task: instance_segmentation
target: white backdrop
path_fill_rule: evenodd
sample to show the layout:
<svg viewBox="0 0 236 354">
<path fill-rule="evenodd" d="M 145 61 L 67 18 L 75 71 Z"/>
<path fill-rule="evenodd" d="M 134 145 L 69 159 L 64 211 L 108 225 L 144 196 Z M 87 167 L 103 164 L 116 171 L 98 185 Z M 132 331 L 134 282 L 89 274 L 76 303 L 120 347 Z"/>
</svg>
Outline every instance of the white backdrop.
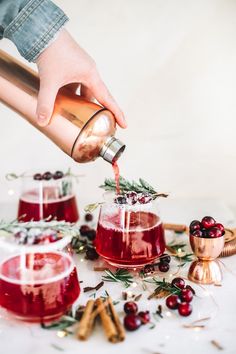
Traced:
<svg viewBox="0 0 236 354">
<path fill-rule="evenodd" d="M 235 186 L 236 172 L 236 121 L 236 0 L 118 0 L 68 0 L 55 1 L 71 18 L 67 27 L 77 40 L 94 58 L 106 83 L 125 112 L 129 127 L 124 131 L 119 130 L 117 134 L 127 145 L 127 149 L 120 161 L 121 173 L 128 178 L 136 178 L 141 176 L 163 191 L 171 193 L 172 198 L 214 198 L 223 200 L 232 206 L 236 205 L 236 190 Z M 98 186 L 106 176 L 112 176 L 111 167 L 101 160 L 91 164 L 77 165 L 43 136 L 14 113 L 1 104 L 0 109 L 1 122 L 0 139 L 0 201 L 15 197 L 8 196 L 9 185 L 3 177 L 9 171 L 20 172 L 31 169 L 40 170 L 73 167 L 74 172 L 85 175 L 78 187 L 78 194 L 85 201 L 92 202 L 99 198 Z M 1 40 L 0 47 L 19 57 L 17 51 L 9 41 Z"/>
</svg>

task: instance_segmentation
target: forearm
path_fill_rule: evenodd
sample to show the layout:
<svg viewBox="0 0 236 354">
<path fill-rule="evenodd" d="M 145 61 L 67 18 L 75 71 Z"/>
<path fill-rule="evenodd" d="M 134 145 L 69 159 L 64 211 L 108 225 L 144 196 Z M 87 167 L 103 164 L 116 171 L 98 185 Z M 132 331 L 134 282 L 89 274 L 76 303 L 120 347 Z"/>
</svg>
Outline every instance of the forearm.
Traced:
<svg viewBox="0 0 236 354">
<path fill-rule="evenodd" d="M 10 39 L 16 46 L 22 56 L 29 61 L 35 61 L 40 54 L 58 31 L 65 23 L 68 19 L 62 10 L 49 0 L 0 0 L 0 38 L 4 37 Z"/>
</svg>

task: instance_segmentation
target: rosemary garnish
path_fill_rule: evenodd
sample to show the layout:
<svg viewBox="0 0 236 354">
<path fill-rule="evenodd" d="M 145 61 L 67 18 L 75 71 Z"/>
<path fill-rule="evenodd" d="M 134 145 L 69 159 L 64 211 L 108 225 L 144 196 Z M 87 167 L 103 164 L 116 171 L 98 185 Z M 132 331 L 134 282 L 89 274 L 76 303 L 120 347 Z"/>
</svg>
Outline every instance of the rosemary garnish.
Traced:
<svg viewBox="0 0 236 354">
<path fill-rule="evenodd" d="M 138 182 L 133 181 L 129 181 L 123 177 L 120 176 L 119 183 L 121 194 L 125 193 L 126 192 L 133 191 L 137 193 L 147 193 L 151 195 L 152 195 L 153 199 L 156 199 L 158 197 L 167 197 L 168 195 L 163 193 L 159 193 L 147 182 L 143 179 L 139 178 Z M 116 182 L 115 180 L 110 178 L 111 179 L 106 178 L 108 179 L 105 179 L 104 184 L 99 187 L 102 188 L 107 191 L 116 191 Z"/>
<path fill-rule="evenodd" d="M 122 283 L 127 289 L 133 282 L 133 278 L 131 274 L 125 269 L 118 269 L 114 272 L 113 272 L 110 270 L 105 270 L 106 277 L 105 275 L 104 277 L 103 275 L 102 280 L 110 282 L 118 282 Z"/>
<path fill-rule="evenodd" d="M 180 243 L 172 242 L 167 245 L 167 249 L 175 259 L 181 262 L 179 265 L 179 267 L 183 267 L 187 262 L 191 262 L 193 259 L 193 253 L 185 253 L 184 247 L 188 246 L 184 243 Z"/>
<path fill-rule="evenodd" d="M 51 324 L 47 325 L 43 323 L 41 323 L 41 327 L 44 329 L 53 330 L 64 330 L 70 327 L 76 323 L 77 321 L 76 319 L 70 316 L 63 316 L 60 320 Z"/>
<path fill-rule="evenodd" d="M 156 289 L 154 291 L 148 298 L 149 300 L 153 298 L 153 297 L 157 297 L 159 296 L 157 295 L 162 295 L 158 297 L 165 297 L 166 297 L 171 294 L 175 294 L 179 295 L 181 293 L 181 289 L 173 285 L 169 282 L 168 282 L 164 279 L 161 281 L 155 278 L 155 277 L 151 279 L 153 280 L 144 280 L 144 282 L 155 284 L 157 285 Z"/>
</svg>

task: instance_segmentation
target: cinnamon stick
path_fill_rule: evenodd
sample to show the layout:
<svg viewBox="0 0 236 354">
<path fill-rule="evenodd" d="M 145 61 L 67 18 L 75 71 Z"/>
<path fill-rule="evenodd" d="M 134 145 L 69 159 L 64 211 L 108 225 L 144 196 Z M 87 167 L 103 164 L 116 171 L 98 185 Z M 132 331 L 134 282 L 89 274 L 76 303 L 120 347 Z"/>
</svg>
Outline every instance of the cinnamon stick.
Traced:
<svg viewBox="0 0 236 354">
<path fill-rule="evenodd" d="M 109 296 L 104 303 L 101 298 L 100 298 L 96 300 L 97 309 L 99 309 L 100 307 L 99 313 L 104 330 L 105 334 L 109 341 L 116 343 L 124 340 L 125 338 L 125 331 L 123 326 L 118 316 L 114 306 L 111 298 Z"/>
<path fill-rule="evenodd" d="M 79 323 L 79 325 L 77 335 L 80 340 L 86 340 L 89 336 L 93 327 L 94 322 L 95 318 L 92 314 L 93 310 L 94 310 L 95 302 L 94 300 L 88 300 L 82 317 Z"/>
</svg>

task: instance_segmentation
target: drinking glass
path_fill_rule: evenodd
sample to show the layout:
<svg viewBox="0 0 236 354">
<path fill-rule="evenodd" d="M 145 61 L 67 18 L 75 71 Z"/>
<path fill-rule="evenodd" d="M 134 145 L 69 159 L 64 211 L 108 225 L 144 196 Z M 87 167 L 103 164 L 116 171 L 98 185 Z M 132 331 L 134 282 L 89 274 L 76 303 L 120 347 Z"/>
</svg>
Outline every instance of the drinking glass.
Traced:
<svg viewBox="0 0 236 354">
<path fill-rule="evenodd" d="M 80 293 L 80 288 L 78 280 L 76 268 L 70 253 L 66 251 L 68 243 L 71 241 L 71 236 L 64 236 L 50 242 L 50 231 L 53 237 L 52 230 L 44 230 L 45 242 L 33 244 L 16 244 L 17 239 L 23 239 L 21 234 L 25 232 L 22 229 L 14 234 L 1 231 L 0 240 L 0 307 L 12 317 L 29 322 L 34 322 L 39 323 L 52 321 L 58 319 L 67 312 L 78 297 Z M 36 234 L 40 231 L 37 228 L 28 232 L 28 238 L 32 232 Z"/>
<path fill-rule="evenodd" d="M 157 206 L 156 201 L 152 201 L 146 204 L 137 204 L 133 205 L 121 204 L 117 204 L 112 201 L 107 201 L 101 205 L 95 242 L 97 252 L 109 263 L 114 266 L 121 268 L 131 268 L 142 267 L 146 264 L 154 262 L 156 258 L 163 254 L 165 246 L 164 230 Z"/>
<path fill-rule="evenodd" d="M 49 219 L 64 220 L 73 223 L 78 221 L 79 216 L 75 194 L 74 189 L 74 177 L 70 175 L 66 175 L 60 179 L 40 180 L 36 180 L 32 177 L 26 176 L 22 176 L 22 190 L 19 201 L 18 212 L 18 220 L 23 221 L 35 221 Z"/>
</svg>

